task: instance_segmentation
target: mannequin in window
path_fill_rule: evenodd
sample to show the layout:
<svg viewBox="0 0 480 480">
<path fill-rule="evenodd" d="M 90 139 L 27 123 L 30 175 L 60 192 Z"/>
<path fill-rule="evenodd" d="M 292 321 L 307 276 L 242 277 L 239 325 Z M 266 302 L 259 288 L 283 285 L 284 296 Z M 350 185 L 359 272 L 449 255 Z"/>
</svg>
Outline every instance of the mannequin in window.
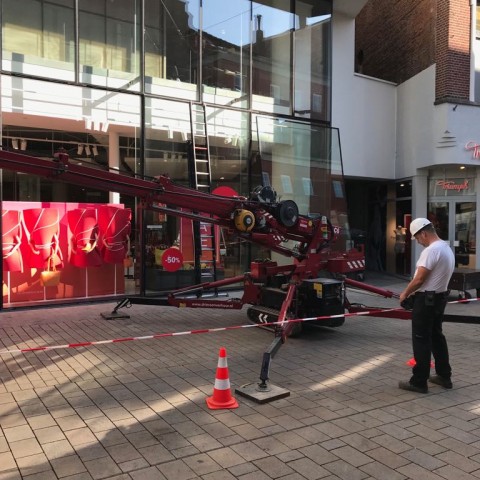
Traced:
<svg viewBox="0 0 480 480">
<path fill-rule="evenodd" d="M 394 231 L 395 237 L 395 242 L 394 249 L 396 260 L 396 273 L 401 274 L 405 274 L 405 249 L 406 233 L 406 229 L 399 224 Z"/>
<path fill-rule="evenodd" d="M 396 254 L 404 254 L 405 252 L 406 230 L 407 229 L 401 226 L 399 224 L 396 229 L 394 231 L 395 237 L 395 241 L 394 250 Z"/>
</svg>

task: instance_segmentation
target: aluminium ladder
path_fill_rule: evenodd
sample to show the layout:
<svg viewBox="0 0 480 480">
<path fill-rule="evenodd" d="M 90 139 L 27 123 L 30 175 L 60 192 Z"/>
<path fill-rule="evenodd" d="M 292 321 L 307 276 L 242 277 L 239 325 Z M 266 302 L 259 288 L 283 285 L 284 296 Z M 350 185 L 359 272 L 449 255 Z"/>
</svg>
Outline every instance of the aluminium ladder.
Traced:
<svg viewBox="0 0 480 480">
<path fill-rule="evenodd" d="M 207 193 L 211 193 L 212 178 L 211 173 L 210 146 L 209 142 L 206 105 L 194 103 L 190 102 L 190 117 L 191 133 L 189 142 L 190 180 L 191 187 Z M 196 275 L 196 283 L 200 283 L 207 280 L 205 277 L 213 276 L 213 281 L 217 280 L 216 249 L 216 243 L 215 226 L 210 223 L 198 221 L 193 221 L 193 226 Z M 202 274 L 202 266 L 204 270 L 210 271 Z"/>
</svg>

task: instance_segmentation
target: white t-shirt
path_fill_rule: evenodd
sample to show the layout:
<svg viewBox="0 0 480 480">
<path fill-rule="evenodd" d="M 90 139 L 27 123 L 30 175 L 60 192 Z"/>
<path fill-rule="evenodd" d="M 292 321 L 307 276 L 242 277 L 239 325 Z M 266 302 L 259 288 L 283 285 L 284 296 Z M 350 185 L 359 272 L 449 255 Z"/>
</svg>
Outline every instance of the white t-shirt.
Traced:
<svg viewBox="0 0 480 480">
<path fill-rule="evenodd" d="M 455 266 L 455 257 L 448 243 L 442 240 L 437 240 L 423 250 L 417 263 L 415 268 L 424 267 L 431 272 L 428 276 L 424 284 L 420 287 L 419 291 L 434 291 L 438 293 L 444 292 L 449 289 L 447 288 Z"/>
</svg>

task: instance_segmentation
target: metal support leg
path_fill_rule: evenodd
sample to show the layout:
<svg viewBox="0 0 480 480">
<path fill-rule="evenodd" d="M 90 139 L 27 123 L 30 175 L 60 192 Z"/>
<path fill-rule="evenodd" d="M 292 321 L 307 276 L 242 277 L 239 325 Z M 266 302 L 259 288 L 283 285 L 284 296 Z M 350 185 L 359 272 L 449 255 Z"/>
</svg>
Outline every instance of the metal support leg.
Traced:
<svg viewBox="0 0 480 480">
<path fill-rule="evenodd" d="M 280 387 L 268 383 L 269 377 L 270 362 L 277 352 L 283 343 L 282 337 L 280 336 L 275 338 L 268 349 L 264 352 L 263 357 L 260 375 L 260 383 L 256 384 L 247 384 L 235 389 L 235 392 L 242 396 L 261 404 L 287 397 L 291 394 L 289 391 Z"/>
<path fill-rule="evenodd" d="M 112 312 L 108 313 L 101 313 L 101 316 L 105 319 L 109 320 L 118 319 L 127 319 L 131 316 L 125 313 L 119 313 L 118 310 L 122 308 L 126 307 L 130 305 L 130 299 L 128 298 L 124 298 L 116 305 Z"/>
</svg>

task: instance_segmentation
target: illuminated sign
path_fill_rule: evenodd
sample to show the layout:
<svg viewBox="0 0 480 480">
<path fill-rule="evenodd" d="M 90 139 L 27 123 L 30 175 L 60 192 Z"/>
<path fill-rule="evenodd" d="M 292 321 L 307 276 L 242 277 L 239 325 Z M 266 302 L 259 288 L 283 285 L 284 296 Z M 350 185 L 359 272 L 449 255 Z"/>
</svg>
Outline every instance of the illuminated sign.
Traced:
<svg viewBox="0 0 480 480">
<path fill-rule="evenodd" d="M 469 187 L 469 183 L 467 179 L 465 179 L 463 183 L 459 184 L 452 180 L 441 180 L 437 181 L 437 185 L 442 187 L 444 191 L 445 190 L 454 190 L 458 192 L 458 191 L 467 190 Z"/>
<path fill-rule="evenodd" d="M 474 159 L 480 158 L 480 144 L 476 144 L 475 142 L 469 142 L 465 145 L 465 149 L 468 151 L 472 151 L 473 152 L 472 155 Z"/>
</svg>

